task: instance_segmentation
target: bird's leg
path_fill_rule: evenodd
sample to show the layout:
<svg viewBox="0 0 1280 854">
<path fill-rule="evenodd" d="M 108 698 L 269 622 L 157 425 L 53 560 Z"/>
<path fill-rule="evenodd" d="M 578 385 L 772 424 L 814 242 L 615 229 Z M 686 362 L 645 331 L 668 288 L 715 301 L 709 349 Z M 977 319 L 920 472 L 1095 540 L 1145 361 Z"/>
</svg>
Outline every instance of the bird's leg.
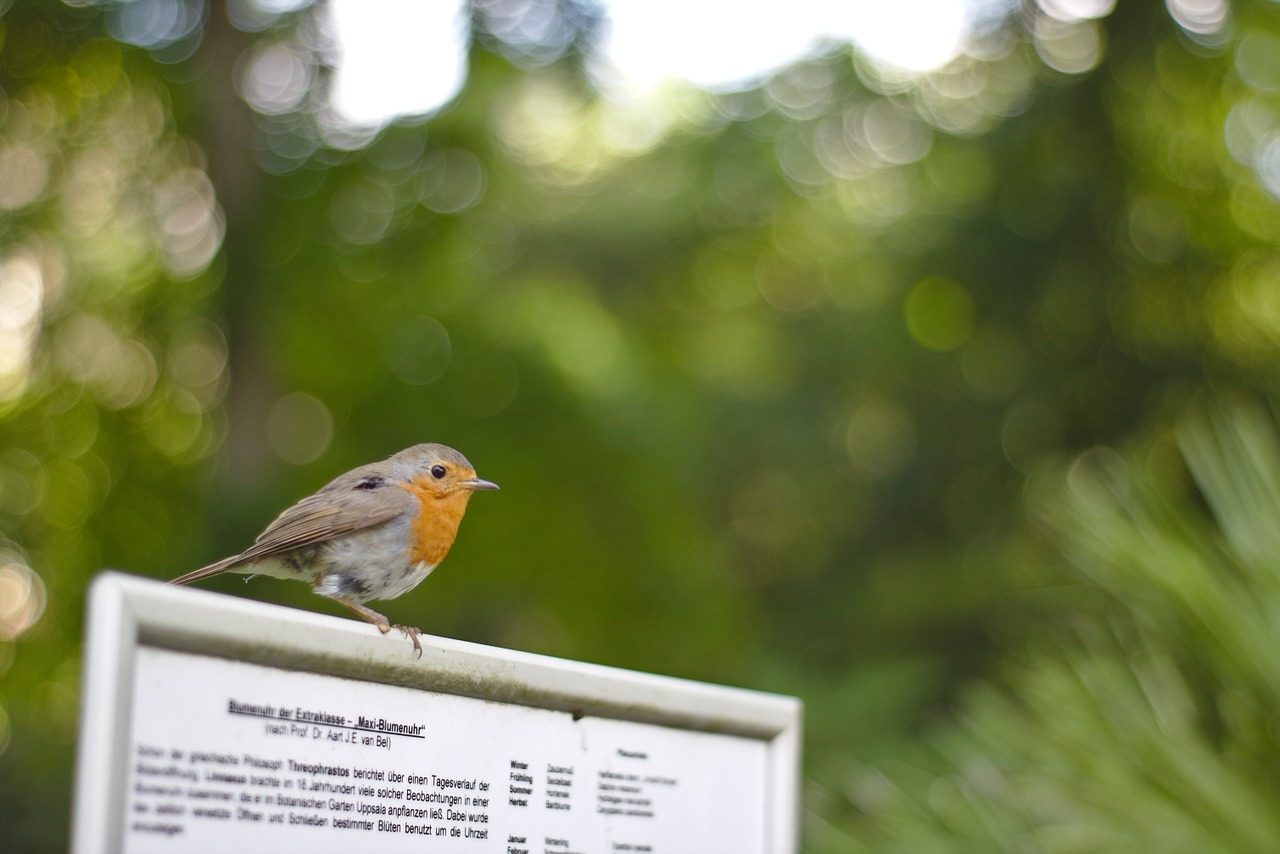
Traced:
<svg viewBox="0 0 1280 854">
<path fill-rule="evenodd" d="M 390 624 L 387 617 L 355 601 L 339 595 L 328 593 L 321 593 L 326 597 L 350 609 L 366 621 L 374 625 L 384 634 L 388 633 L 392 628 L 400 630 L 413 644 L 419 658 L 422 656 L 422 648 L 419 640 L 420 630 L 414 627 Z"/>
</svg>

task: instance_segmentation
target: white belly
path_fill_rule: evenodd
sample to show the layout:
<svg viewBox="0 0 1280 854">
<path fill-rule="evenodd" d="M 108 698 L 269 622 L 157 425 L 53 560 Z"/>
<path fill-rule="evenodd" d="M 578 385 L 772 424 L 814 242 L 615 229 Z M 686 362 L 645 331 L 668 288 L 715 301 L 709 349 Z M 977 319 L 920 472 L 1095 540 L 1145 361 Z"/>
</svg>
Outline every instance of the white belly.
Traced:
<svg viewBox="0 0 1280 854">
<path fill-rule="evenodd" d="M 411 590 L 429 575 L 436 565 L 408 560 L 408 526 L 392 523 L 350 535 L 322 546 L 317 554 L 315 570 L 320 579 L 316 590 L 323 595 L 339 595 L 357 601 L 393 599 Z"/>
</svg>

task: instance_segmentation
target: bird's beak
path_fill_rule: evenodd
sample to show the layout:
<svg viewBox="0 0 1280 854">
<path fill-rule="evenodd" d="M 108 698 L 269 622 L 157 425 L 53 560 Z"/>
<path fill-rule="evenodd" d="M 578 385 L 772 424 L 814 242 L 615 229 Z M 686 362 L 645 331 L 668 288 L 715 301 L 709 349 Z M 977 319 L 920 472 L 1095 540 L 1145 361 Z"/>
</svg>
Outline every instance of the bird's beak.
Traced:
<svg viewBox="0 0 1280 854">
<path fill-rule="evenodd" d="M 471 491 L 494 490 L 499 490 L 499 486 L 493 482 L 482 479 L 478 477 L 474 477 L 469 479 L 458 482 L 458 486 Z"/>
</svg>

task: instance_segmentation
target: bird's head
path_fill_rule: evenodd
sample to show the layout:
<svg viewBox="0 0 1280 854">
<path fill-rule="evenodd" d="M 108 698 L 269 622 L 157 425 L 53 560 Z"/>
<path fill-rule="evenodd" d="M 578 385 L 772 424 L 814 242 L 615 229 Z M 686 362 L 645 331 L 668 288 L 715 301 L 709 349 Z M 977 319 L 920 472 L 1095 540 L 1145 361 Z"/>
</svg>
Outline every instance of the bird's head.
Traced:
<svg viewBox="0 0 1280 854">
<path fill-rule="evenodd" d="M 461 453 L 445 445 L 429 443 L 417 445 L 400 452 L 389 459 L 392 475 L 416 491 L 430 495 L 438 500 L 452 497 L 466 501 L 474 491 L 495 490 L 499 488 L 495 483 L 478 477 L 474 468 Z"/>
</svg>

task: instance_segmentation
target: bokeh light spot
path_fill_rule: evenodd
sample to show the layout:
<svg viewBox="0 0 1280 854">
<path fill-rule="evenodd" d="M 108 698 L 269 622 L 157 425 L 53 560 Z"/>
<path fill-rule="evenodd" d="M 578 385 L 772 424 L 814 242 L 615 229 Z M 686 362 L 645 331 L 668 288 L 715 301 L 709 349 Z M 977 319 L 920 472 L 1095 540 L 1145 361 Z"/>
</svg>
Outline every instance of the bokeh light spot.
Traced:
<svg viewBox="0 0 1280 854">
<path fill-rule="evenodd" d="M 71 530 L 85 521 L 94 504 L 94 493 L 89 480 L 79 466 L 67 460 L 57 459 L 46 462 L 44 467 L 46 486 L 40 505 L 40 513 L 51 526 Z"/>
<path fill-rule="evenodd" d="M 1280 133 L 1269 137 L 1261 147 L 1258 155 L 1257 172 L 1264 187 L 1275 199 L 1280 200 Z"/>
<path fill-rule="evenodd" d="M 918 196 L 918 178 L 907 170 L 899 169 L 881 169 L 872 172 L 860 180 L 842 181 L 836 185 L 837 200 L 842 210 L 853 223 L 871 228 L 884 227 L 892 225 L 910 212 Z"/>
<path fill-rule="evenodd" d="M 295 465 L 303 465 L 315 460 L 328 449 L 333 438 L 334 424 L 328 407 L 316 397 L 302 392 L 292 392 L 281 397 L 270 409 L 267 426 L 267 439 L 274 453 L 285 462 Z"/>
<path fill-rule="evenodd" d="M 46 595 L 45 586 L 41 577 L 28 566 L 13 560 L 0 565 L 0 640 L 14 640 L 35 624 L 43 614 L 46 606 Z"/>
<path fill-rule="evenodd" d="M 28 697 L 35 712 L 33 718 L 42 737 L 51 742 L 59 744 L 69 744 L 75 739 L 76 731 L 77 694 L 74 687 L 75 681 L 68 672 L 65 678 L 51 679 L 34 687 Z"/>
<path fill-rule="evenodd" d="M 1268 100 L 1256 95 L 1243 99 L 1232 106 L 1223 125 L 1223 138 L 1228 150 L 1237 161 L 1247 166 L 1257 167 L 1261 146 L 1280 131 L 1280 121 Z"/>
<path fill-rule="evenodd" d="M 1253 88 L 1269 92 L 1280 90 L 1280 39 L 1270 33 L 1258 30 L 1249 30 L 1241 38 L 1235 52 L 1235 66 L 1241 78 Z"/>
<path fill-rule="evenodd" d="M 765 397 L 774 395 L 790 387 L 794 380 L 794 365 L 785 339 L 773 325 L 764 323 L 743 313 L 735 313 L 718 317 L 701 325 L 692 333 L 685 359 L 691 370 L 716 387 L 746 397 Z"/>
<path fill-rule="evenodd" d="M 479 201 L 485 186 L 485 170 L 478 158 L 466 150 L 455 148 L 448 148 L 431 152 L 424 161 L 420 175 L 419 193 L 422 205 L 433 212 L 445 214 L 455 214 L 465 211 Z"/>
<path fill-rule="evenodd" d="M 1101 27 L 1092 20 L 1065 22 L 1047 16 L 1037 19 L 1034 33 L 1035 49 L 1046 65 L 1065 74 L 1079 74 L 1092 70 L 1100 63 L 1103 55 L 1103 33 Z"/>
<path fill-rule="evenodd" d="M 15 210 L 31 204 L 40 199 L 47 182 L 49 168 L 47 158 L 32 145 L 16 144 L 0 149 L 0 208 Z"/>
<path fill-rule="evenodd" d="M 41 461 L 28 451 L 18 448 L 11 448 L 0 455 L 0 508 L 15 516 L 22 516 L 34 511 L 38 504 L 43 491 L 44 473 Z"/>
<path fill-rule="evenodd" d="M 504 323 L 517 335 L 536 344 L 546 355 L 550 363 L 572 384 L 580 390 L 598 394 L 616 394 L 623 391 L 628 365 L 625 333 L 617 318 L 599 301 L 588 283 L 571 276 L 555 276 L 523 283 L 521 296 L 510 304 Z"/>
<path fill-rule="evenodd" d="M 329 210 L 330 221 L 337 235 L 347 242 L 359 245 L 371 245 L 387 234 L 393 222 L 396 205 L 394 195 L 386 188 L 360 179 L 345 185 L 336 192 L 330 201 Z"/>
<path fill-rule="evenodd" d="M 158 396 L 147 408 L 146 420 L 142 422 L 147 438 L 155 449 L 174 462 L 198 460 L 211 452 L 215 445 L 216 439 L 211 423 L 205 416 L 205 408 L 195 395 L 183 388 L 170 388 L 167 396 Z"/>
<path fill-rule="evenodd" d="M 168 353 L 167 368 L 174 381 L 197 396 L 204 406 L 214 406 L 221 397 L 228 357 L 226 340 L 221 330 L 214 324 L 205 320 L 196 320 L 181 326 Z"/>
<path fill-rule="evenodd" d="M 968 293 L 959 283 L 947 278 L 934 277 L 921 281 L 910 291 L 905 304 L 906 324 L 913 339 L 929 349 L 943 352 L 955 350 L 964 344 L 972 334 L 974 326 L 974 308 Z"/>
<path fill-rule="evenodd" d="M 1228 0 L 1166 0 L 1166 7 L 1176 22 L 1191 36 L 1210 36 L 1224 29 L 1229 13 Z"/>
<path fill-rule="evenodd" d="M 88 387 L 99 401 L 110 408 L 121 409 L 140 403 L 151 393 L 159 373 L 153 355 L 143 343 L 132 339 L 122 339 L 106 318 L 92 315 L 78 314 L 68 318 L 57 327 L 54 342 L 54 359 L 66 375 Z"/>
<path fill-rule="evenodd" d="M 1037 5 L 1047 14 L 1061 21 L 1101 18 L 1111 13 L 1115 6 L 1117 0 L 1037 0 Z"/>
<path fill-rule="evenodd" d="M 1216 320 L 1218 338 L 1226 344 L 1247 352 L 1254 351 L 1259 354 L 1270 354 L 1275 346 L 1280 345 L 1280 286 L 1280 257 L 1255 252 L 1236 264 L 1231 276 L 1231 297 Z"/>
<path fill-rule="evenodd" d="M 863 139 L 867 147 L 884 162 L 895 165 L 903 165 L 921 160 L 928 154 L 931 146 L 931 134 L 928 128 L 906 111 L 887 99 L 876 99 L 868 105 L 862 118 Z"/>
<path fill-rule="evenodd" d="M 255 110 L 265 115 L 282 115 L 298 108 L 309 93 L 314 76 L 310 67 L 294 47 L 283 42 L 255 47 L 245 61 L 239 80 L 240 93 Z"/>
<path fill-rule="evenodd" d="M 433 317 L 418 315 L 405 320 L 387 336 L 387 363 L 399 379 L 410 385 L 426 385 L 439 379 L 447 371 L 451 358 L 452 346 L 449 334 L 443 325 Z"/>
<path fill-rule="evenodd" d="M 155 213 L 159 231 L 158 237 L 169 270 L 177 278 L 189 278 L 199 273 L 210 263 L 221 244 L 224 231 L 222 215 L 210 180 L 202 170 L 186 169 L 175 173 L 155 190 Z"/>
<path fill-rule="evenodd" d="M 133 0 L 120 4 L 113 4 L 107 23 L 108 29 L 114 37 L 123 42 L 151 49 L 167 47 L 193 34 L 201 23 L 204 7 L 202 0 Z"/>
<path fill-rule="evenodd" d="M 14 399 L 26 389 L 32 354 L 40 324 L 44 285 L 41 269 L 35 258 L 28 253 L 16 253 L 0 262 L 0 400 Z"/>
<path fill-rule="evenodd" d="M 774 255 L 765 255 L 757 265 L 756 274 L 757 286 L 765 301 L 777 309 L 787 312 L 804 312 L 814 308 L 820 303 L 824 291 L 822 281 L 817 271 L 791 265 Z"/>
<path fill-rule="evenodd" d="M 856 471 L 868 481 L 877 481 L 887 479 L 903 471 L 914 458 L 917 444 L 917 432 L 913 421 L 907 411 L 893 401 L 882 398 L 873 398 L 860 404 L 850 416 L 845 433 L 845 449 L 849 459 Z"/>
</svg>

